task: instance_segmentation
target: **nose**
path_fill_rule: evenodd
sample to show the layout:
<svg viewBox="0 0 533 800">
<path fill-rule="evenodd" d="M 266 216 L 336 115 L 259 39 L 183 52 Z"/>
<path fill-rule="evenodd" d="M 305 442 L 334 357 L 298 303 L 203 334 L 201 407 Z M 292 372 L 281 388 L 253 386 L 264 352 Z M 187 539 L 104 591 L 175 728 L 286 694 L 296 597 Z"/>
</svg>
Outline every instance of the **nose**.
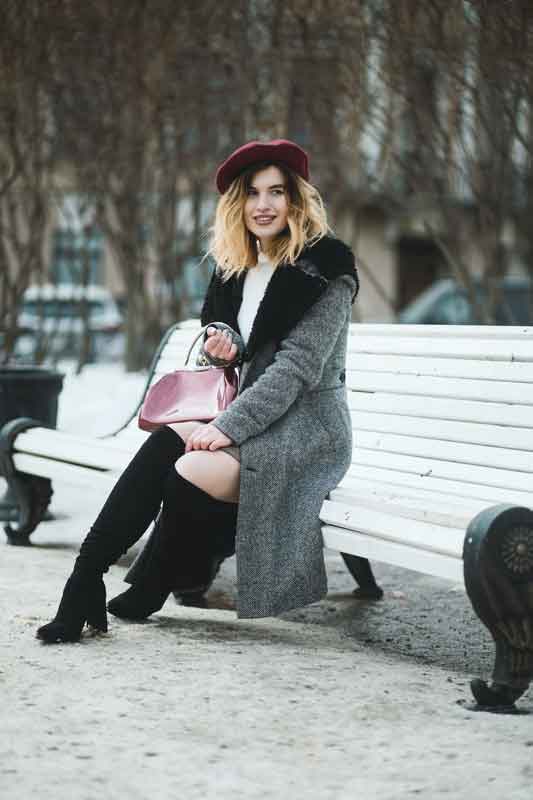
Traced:
<svg viewBox="0 0 533 800">
<path fill-rule="evenodd" d="M 264 196 L 266 197 L 259 197 L 258 200 L 257 204 L 256 209 L 258 212 L 263 212 L 270 211 L 271 207 L 268 201 L 268 196 Z"/>
</svg>

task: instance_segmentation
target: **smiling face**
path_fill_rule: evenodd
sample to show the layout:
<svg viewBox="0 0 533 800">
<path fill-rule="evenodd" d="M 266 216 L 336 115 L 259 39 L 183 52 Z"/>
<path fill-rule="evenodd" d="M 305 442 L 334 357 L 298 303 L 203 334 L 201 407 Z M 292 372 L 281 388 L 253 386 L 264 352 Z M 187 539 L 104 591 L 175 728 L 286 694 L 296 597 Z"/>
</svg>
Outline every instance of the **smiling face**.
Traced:
<svg viewBox="0 0 533 800">
<path fill-rule="evenodd" d="M 287 224 L 289 208 L 285 177 L 278 167 L 272 165 L 253 174 L 244 207 L 244 217 L 246 226 L 260 241 L 262 251 L 266 250 L 273 238 L 283 231 Z"/>
</svg>

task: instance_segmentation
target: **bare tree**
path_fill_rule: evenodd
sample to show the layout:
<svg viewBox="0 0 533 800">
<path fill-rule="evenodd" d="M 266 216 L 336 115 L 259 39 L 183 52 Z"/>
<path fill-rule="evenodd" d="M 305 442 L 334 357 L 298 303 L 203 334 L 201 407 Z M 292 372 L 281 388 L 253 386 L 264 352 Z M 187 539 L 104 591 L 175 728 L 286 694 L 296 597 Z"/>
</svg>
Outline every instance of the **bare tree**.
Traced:
<svg viewBox="0 0 533 800">
<path fill-rule="evenodd" d="M 402 177 L 401 193 L 411 209 L 424 223 L 427 232 L 438 244 L 452 272 L 465 288 L 480 322 L 492 322 L 500 299 L 501 279 L 508 270 L 507 226 L 514 216 L 515 158 L 517 138 L 514 121 L 520 107 L 522 91 L 510 53 L 513 38 L 508 16 L 512 4 L 434 0 L 429 3 L 412 0 L 382 3 L 376 43 L 379 55 L 379 82 L 387 113 L 380 122 L 383 146 L 391 157 L 387 179 Z M 481 303 L 473 282 L 468 236 L 474 235 L 479 245 L 481 260 L 481 283 L 488 301 Z M 464 225 L 467 217 L 473 221 L 470 229 Z M 502 30 L 511 38 L 502 37 Z"/>
<path fill-rule="evenodd" d="M 9 3 L 4 10 L 3 22 L 0 31 L 0 193 L 0 329 L 3 333 L 0 361 L 7 362 L 12 355 L 19 334 L 18 317 L 24 293 L 31 280 L 42 274 L 44 262 L 44 247 L 53 169 L 51 121 L 46 90 L 46 78 L 49 60 L 50 37 L 47 15 L 41 5 L 27 0 Z"/>
</svg>

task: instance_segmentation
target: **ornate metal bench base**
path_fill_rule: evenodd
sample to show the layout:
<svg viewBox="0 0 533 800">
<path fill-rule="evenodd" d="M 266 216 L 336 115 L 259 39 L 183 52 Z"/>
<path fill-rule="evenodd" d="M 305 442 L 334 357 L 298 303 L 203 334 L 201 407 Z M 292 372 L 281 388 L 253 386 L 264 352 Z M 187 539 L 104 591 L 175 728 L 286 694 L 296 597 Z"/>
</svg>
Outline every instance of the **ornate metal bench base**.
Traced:
<svg viewBox="0 0 533 800">
<path fill-rule="evenodd" d="M 530 509 L 509 505 L 497 505 L 483 511 L 474 518 L 467 529 L 464 545 L 464 573 L 466 590 L 477 615 L 489 630 L 495 642 L 496 652 L 492 686 L 479 679 L 472 681 L 471 688 L 479 707 L 488 710 L 512 709 L 516 700 L 527 690 L 533 678 L 533 513 Z"/>
<path fill-rule="evenodd" d="M 33 427 L 43 427 L 43 422 L 27 418 L 19 418 L 6 423 L 0 433 L 0 472 L 5 478 L 14 495 L 19 507 L 19 518 L 16 527 L 7 524 L 4 528 L 9 544 L 26 546 L 30 545 L 29 536 L 42 519 L 49 505 L 52 494 L 51 481 L 46 478 L 19 472 L 15 468 L 12 457 L 13 445 L 16 438 L 20 433 Z"/>
</svg>

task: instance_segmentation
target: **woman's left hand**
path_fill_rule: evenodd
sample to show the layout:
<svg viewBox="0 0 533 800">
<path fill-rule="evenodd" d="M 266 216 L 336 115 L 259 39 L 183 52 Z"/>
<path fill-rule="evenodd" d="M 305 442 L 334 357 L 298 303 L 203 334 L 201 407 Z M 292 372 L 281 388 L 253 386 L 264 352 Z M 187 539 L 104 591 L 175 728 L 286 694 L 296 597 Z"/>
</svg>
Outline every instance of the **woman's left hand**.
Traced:
<svg viewBox="0 0 533 800">
<path fill-rule="evenodd" d="M 213 451 L 233 444 L 233 441 L 212 424 L 201 425 L 190 434 L 187 440 L 185 452 L 193 450 L 206 450 Z"/>
</svg>

